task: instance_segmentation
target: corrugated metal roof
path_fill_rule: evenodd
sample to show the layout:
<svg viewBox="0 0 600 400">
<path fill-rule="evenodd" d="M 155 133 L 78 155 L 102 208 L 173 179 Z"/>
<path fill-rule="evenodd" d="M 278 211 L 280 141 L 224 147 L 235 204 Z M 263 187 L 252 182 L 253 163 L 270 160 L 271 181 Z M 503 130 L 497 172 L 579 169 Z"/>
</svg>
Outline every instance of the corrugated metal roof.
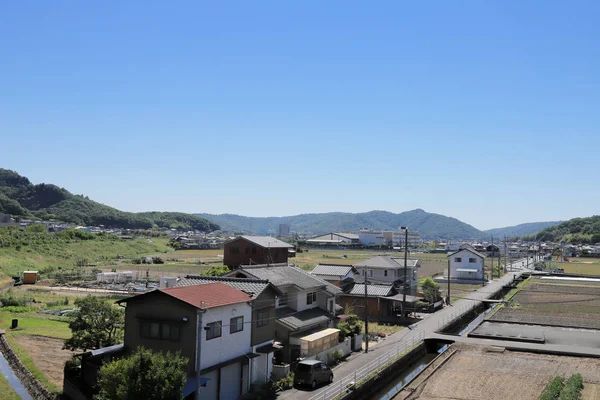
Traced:
<svg viewBox="0 0 600 400">
<path fill-rule="evenodd" d="M 175 287 L 179 287 L 197 285 L 202 285 L 219 282 L 240 290 L 248 294 L 253 298 L 258 297 L 269 285 L 269 281 L 260 279 L 237 278 L 227 277 L 217 277 L 199 276 L 189 275 L 184 278 L 182 278 L 176 283 Z"/>
<path fill-rule="evenodd" d="M 319 275 L 338 276 L 342 277 L 346 275 L 354 269 L 352 265 L 328 264 L 318 264 L 311 273 L 313 275 Z"/>
<path fill-rule="evenodd" d="M 376 256 L 353 265 L 357 268 L 361 268 L 363 267 L 370 268 L 384 268 L 395 269 L 400 267 L 404 267 L 404 257 L 380 256 Z M 407 268 L 413 268 L 418 265 L 418 260 L 414 259 L 407 259 Z"/>
<path fill-rule="evenodd" d="M 388 296 L 393 293 L 393 287 L 390 285 L 379 285 L 367 284 L 367 297 L 383 297 Z M 352 288 L 347 294 L 350 295 L 360 296 L 360 295 L 364 296 L 365 292 L 365 284 L 355 284 Z"/>
</svg>

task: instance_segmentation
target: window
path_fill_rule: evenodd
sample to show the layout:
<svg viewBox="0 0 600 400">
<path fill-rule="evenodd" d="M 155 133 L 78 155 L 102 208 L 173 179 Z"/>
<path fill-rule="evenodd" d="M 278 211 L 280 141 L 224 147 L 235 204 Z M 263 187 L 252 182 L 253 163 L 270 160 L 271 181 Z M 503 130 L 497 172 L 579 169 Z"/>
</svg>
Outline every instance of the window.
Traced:
<svg viewBox="0 0 600 400">
<path fill-rule="evenodd" d="M 269 313 L 268 311 L 260 311 L 258 312 L 257 313 L 257 327 L 267 326 L 268 325 Z"/>
<path fill-rule="evenodd" d="M 279 307 L 287 306 L 288 302 L 288 297 L 287 293 L 282 293 L 279 297 Z"/>
<path fill-rule="evenodd" d="M 256 254 L 257 250 L 257 248 L 256 247 L 252 247 L 252 254 Z"/>
<path fill-rule="evenodd" d="M 307 293 L 307 305 L 310 305 L 316 302 L 316 292 L 310 292 L 312 293 Z"/>
<path fill-rule="evenodd" d="M 384 270 L 384 276 L 386 276 L 387 278 L 388 274 L 388 270 Z"/>
<path fill-rule="evenodd" d="M 469 263 L 476 263 L 476 258 L 469 258 Z"/>
<path fill-rule="evenodd" d="M 369 274 L 369 277 L 373 277 L 373 270 L 368 270 Z"/>
<path fill-rule="evenodd" d="M 230 251 L 230 254 L 239 254 L 240 252 L 240 251 L 239 247 L 231 247 L 229 251 Z"/>
<path fill-rule="evenodd" d="M 245 249 L 245 253 L 247 256 L 250 252 L 250 248 L 246 247 Z"/>
<path fill-rule="evenodd" d="M 364 307 L 364 299 L 357 299 L 353 301 L 354 306 L 357 307 Z"/>
<path fill-rule="evenodd" d="M 221 328 L 222 324 L 220 320 L 216 322 L 206 324 L 206 340 L 210 340 L 216 338 L 221 337 Z"/>
<path fill-rule="evenodd" d="M 243 331 L 243 324 L 244 326 L 243 316 L 238 316 L 240 317 L 235 317 L 230 319 L 230 334 L 236 333 L 242 331 Z"/>
<path fill-rule="evenodd" d="M 164 323 L 153 321 L 141 321 L 141 337 L 145 338 L 154 339 L 174 341 L 178 341 L 180 332 L 178 324 L 174 323 Z"/>
<path fill-rule="evenodd" d="M 334 305 L 333 307 L 334 302 L 333 300 L 329 300 L 328 307 L 328 311 L 333 314 L 334 312 Z"/>
<path fill-rule="evenodd" d="M 458 263 L 462 262 L 462 258 L 460 257 L 456 257 L 455 256 L 454 261 Z"/>
</svg>

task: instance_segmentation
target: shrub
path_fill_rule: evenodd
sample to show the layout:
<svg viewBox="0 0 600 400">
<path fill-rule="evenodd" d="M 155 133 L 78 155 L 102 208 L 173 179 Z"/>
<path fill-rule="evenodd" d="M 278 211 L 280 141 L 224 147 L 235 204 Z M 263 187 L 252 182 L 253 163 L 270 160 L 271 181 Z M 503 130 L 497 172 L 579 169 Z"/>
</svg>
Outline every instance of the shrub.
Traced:
<svg viewBox="0 0 600 400">
<path fill-rule="evenodd" d="M 563 388 L 563 377 L 557 376 L 547 384 L 539 400 L 556 400 L 560 394 Z"/>
<path fill-rule="evenodd" d="M 17 306 L 22 307 L 26 306 L 27 302 L 26 298 L 22 298 L 14 297 L 12 291 L 9 290 L 6 294 L 0 297 L 0 302 L 2 305 L 2 307 Z"/>
<path fill-rule="evenodd" d="M 155 264 L 164 264 L 164 262 L 162 258 L 158 257 L 152 257 L 152 263 Z"/>
</svg>

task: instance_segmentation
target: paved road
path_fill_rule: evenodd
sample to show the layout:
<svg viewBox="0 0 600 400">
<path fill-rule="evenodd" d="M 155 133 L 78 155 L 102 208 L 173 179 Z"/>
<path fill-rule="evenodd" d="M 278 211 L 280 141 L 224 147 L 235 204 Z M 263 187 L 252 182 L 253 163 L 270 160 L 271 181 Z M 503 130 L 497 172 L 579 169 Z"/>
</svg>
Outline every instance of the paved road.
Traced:
<svg viewBox="0 0 600 400">
<path fill-rule="evenodd" d="M 523 342 L 515 342 L 503 340 L 495 340 L 476 338 L 461 336 L 445 335 L 434 333 L 427 336 L 429 338 L 434 338 L 442 340 L 451 340 L 457 343 L 462 343 L 489 346 L 495 346 L 514 351 L 543 351 L 543 353 L 550 353 L 571 356 L 600 357 L 600 348 L 583 347 L 576 345 L 553 344 L 545 343 L 544 344 Z"/>
<path fill-rule="evenodd" d="M 401 342 L 408 340 L 414 340 L 422 332 L 426 335 L 435 333 L 439 328 L 454 319 L 479 305 L 482 300 L 486 299 L 506 285 L 512 282 L 514 278 L 529 270 L 524 268 L 527 263 L 523 259 L 515 261 L 506 268 L 513 271 L 501 278 L 491 281 L 485 286 L 470 294 L 469 300 L 463 299 L 456 302 L 451 307 L 446 307 L 425 319 L 413 325 L 408 329 L 404 329 L 394 334 L 375 346 L 367 353 L 353 353 L 348 360 L 337 366 L 334 370 L 334 383 L 346 376 L 353 374 L 356 369 L 378 357 Z M 286 400 L 290 399 L 297 400 L 307 400 L 316 395 L 323 389 L 312 391 L 308 389 L 293 389 L 280 393 L 278 399 Z"/>
</svg>

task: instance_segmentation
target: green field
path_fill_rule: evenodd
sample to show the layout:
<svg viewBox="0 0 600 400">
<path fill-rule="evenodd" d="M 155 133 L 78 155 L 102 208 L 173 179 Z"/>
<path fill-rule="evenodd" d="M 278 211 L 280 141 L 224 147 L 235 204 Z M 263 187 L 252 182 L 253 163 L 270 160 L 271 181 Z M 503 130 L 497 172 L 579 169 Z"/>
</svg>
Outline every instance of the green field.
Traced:
<svg viewBox="0 0 600 400">
<path fill-rule="evenodd" d="M 21 398 L 12 388 L 4 376 L 0 375 L 0 399 L 7 400 L 20 400 Z"/>
<path fill-rule="evenodd" d="M 586 258 L 582 257 L 580 258 L 570 258 L 568 262 L 561 262 L 551 261 L 551 263 L 546 262 L 547 267 L 549 265 L 551 269 L 561 268 L 564 269 L 565 273 L 570 273 L 586 275 L 596 275 L 600 276 L 600 258 Z"/>
</svg>

